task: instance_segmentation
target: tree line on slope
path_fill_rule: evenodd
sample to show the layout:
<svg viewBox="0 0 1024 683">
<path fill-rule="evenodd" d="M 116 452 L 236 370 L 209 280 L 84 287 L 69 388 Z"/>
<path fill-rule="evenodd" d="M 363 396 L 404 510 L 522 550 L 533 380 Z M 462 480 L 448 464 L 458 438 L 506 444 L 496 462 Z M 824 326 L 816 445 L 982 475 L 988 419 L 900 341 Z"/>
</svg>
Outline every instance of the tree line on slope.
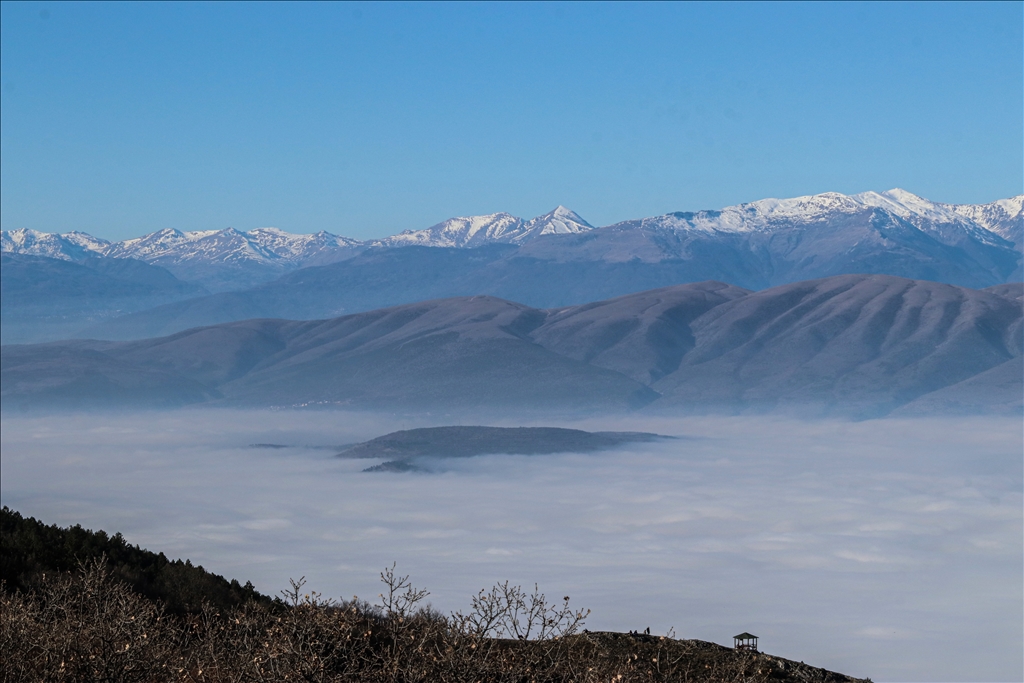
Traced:
<svg viewBox="0 0 1024 683">
<path fill-rule="evenodd" d="M 423 602 L 429 594 L 390 567 L 381 572 L 383 590 L 376 605 L 358 599 L 336 602 L 306 589 L 302 578 L 273 600 L 219 577 L 187 563 L 177 564 L 126 543 L 120 535 L 48 526 L 3 508 L 3 579 L 0 592 L 0 681 L 102 681 L 110 683 L 266 681 L 465 682 L 718 681 L 855 683 L 852 678 L 761 653 L 740 651 L 710 643 L 632 633 L 591 633 L 581 628 L 590 610 L 570 609 L 568 597 L 552 602 L 536 589 L 531 592 L 505 582 L 472 596 L 469 610 L 444 615 Z"/>
<path fill-rule="evenodd" d="M 45 573 L 69 572 L 105 556 L 107 570 L 112 580 L 125 583 L 131 590 L 152 601 L 161 603 L 166 612 L 173 614 L 197 613 L 207 603 L 218 609 L 236 607 L 251 601 L 269 603 L 271 599 L 258 593 L 249 581 L 242 585 L 235 579 L 228 580 L 186 560 L 170 560 L 162 553 L 154 553 L 129 544 L 119 532 L 110 537 L 103 531 L 94 532 L 77 525 L 67 528 L 48 525 L 3 506 L 0 510 L 0 578 L 9 590 L 27 591 L 34 588 Z"/>
</svg>

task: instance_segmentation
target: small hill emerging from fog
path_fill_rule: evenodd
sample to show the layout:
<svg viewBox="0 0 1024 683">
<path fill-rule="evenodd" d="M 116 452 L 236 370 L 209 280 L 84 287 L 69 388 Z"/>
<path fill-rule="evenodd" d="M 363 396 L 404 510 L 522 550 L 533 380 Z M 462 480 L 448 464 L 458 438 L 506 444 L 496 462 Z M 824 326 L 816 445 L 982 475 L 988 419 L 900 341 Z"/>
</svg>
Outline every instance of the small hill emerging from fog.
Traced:
<svg viewBox="0 0 1024 683">
<path fill-rule="evenodd" d="M 388 459 L 385 463 L 370 468 L 366 471 L 400 471 L 414 468 L 413 461 L 418 458 L 461 458 L 489 454 L 509 454 L 534 455 L 569 452 L 584 453 L 609 449 L 624 444 L 671 438 L 644 432 L 589 432 L 574 429 L 543 427 L 520 427 L 514 428 L 471 426 L 446 426 L 397 431 L 344 449 L 337 456 L 348 458 L 375 458 Z"/>
</svg>

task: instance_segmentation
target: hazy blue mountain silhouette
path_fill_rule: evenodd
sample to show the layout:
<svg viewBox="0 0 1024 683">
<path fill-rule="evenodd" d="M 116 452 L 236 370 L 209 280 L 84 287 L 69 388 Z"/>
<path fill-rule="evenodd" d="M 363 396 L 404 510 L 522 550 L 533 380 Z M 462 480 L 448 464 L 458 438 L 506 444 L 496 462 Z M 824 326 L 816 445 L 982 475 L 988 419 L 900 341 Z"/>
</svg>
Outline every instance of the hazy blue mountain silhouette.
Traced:
<svg viewBox="0 0 1024 683">
<path fill-rule="evenodd" d="M 98 321 L 171 302 L 197 297 L 209 293 L 200 286 L 180 280 L 163 268 L 132 259 L 89 257 L 76 262 L 46 257 L 4 252 L 0 257 L 0 295 L 2 299 L 0 337 L 3 343 L 15 343 L 43 338 L 62 338 Z"/>
<path fill-rule="evenodd" d="M 257 288 L 175 303 L 120 318 L 89 329 L 86 334 L 111 339 L 130 339 L 172 333 L 189 327 L 256 317 L 286 317 L 311 319 L 436 298 L 486 294 L 542 308 L 576 305 L 654 288 L 708 280 L 724 281 L 755 290 L 801 280 L 849 273 L 886 274 L 980 288 L 1004 283 L 1019 267 L 1019 256 L 1012 246 L 965 238 L 958 247 L 945 244 L 900 218 L 875 208 L 857 213 L 794 225 L 787 231 L 725 234 L 678 233 L 658 224 L 624 224 L 577 234 L 547 236 L 518 248 L 508 245 L 490 245 L 470 250 L 427 247 L 373 249 L 339 263 L 299 270 Z"/>
<path fill-rule="evenodd" d="M 1021 302 L 1012 295 L 881 275 L 846 275 L 785 285 L 756 292 L 716 282 L 679 285 L 579 306 L 544 310 L 488 296 L 432 300 L 319 321 L 251 320 L 192 329 L 165 337 L 131 342 L 82 341 L 3 347 L 3 407 L 82 406 L 123 403 L 164 405 L 212 401 L 235 405 L 338 405 L 365 408 L 414 409 L 481 408 L 537 410 L 765 410 L 783 408 L 864 415 L 884 414 L 940 391 L 952 392 L 941 404 L 954 408 L 960 391 L 965 406 L 981 398 L 994 410 L 1019 412 L 1022 392 L 1017 364 L 1024 350 Z"/>
<path fill-rule="evenodd" d="M 565 207 L 528 221 L 503 213 L 449 219 L 429 228 L 364 242 L 326 233 L 298 235 L 271 228 L 190 232 L 168 229 L 114 244 L 77 232 L 58 235 L 22 229 L 3 233 L 3 250 L 80 261 L 86 258 L 131 257 L 168 268 L 180 278 L 206 285 L 215 295 L 155 299 L 146 306 L 122 305 L 115 291 L 105 310 L 123 314 L 113 320 L 105 313 L 95 325 L 66 326 L 68 335 L 116 339 L 138 339 L 169 334 L 192 327 L 260 317 L 318 319 L 445 297 L 490 295 L 541 308 L 576 305 L 660 287 L 717 279 L 755 291 L 804 280 L 854 273 L 883 274 L 981 289 L 1024 279 L 1020 234 L 1024 226 L 1024 195 L 981 205 L 942 204 L 895 189 L 849 195 L 831 192 L 787 199 L 764 199 L 711 211 L 677 212 L 595 228 Z M 77 295 L 68 289 L 53 286 L 48 306 L 34 309 L 41 329 L 33 336 L 30 316 L 21 315 L 24 340 L 55 338 L 44 320 L 62 319 Z"/>
</svg>

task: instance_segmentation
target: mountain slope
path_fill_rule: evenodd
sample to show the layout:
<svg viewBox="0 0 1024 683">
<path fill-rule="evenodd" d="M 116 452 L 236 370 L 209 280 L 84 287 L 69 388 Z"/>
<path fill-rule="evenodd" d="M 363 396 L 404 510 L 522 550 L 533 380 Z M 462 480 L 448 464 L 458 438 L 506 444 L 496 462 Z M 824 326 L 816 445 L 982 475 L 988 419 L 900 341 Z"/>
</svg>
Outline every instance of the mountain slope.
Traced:
<svg viewBox="0 0 1024 683">
<path fill-rule="evenodd" d="M 653 410 L 760 410 L 784 408 L 866 416 L 883 414 L 959 383 L 974 381 L 973 394 L 984 397 L 984 386 L 1018 387 L 1016 402 L 995 405 L 1001 411 L 1020 411 L 1020 375 L 1007 381 L 998 370 L 1024 355 L 1021 305 L 1015 300 L 989 292 L 893 277 L 857 275 L 797 283 L 754 293 L 715 282 L 676 286 L 577 307 L 541 310 L 486 296 L 429 301 L 320 321 L 253 320 L 194 329 L 161 338 L 130 342 L 80 342 L 3 348 L 3 404 L 8 407 L 74 403 L 85 406 L 118 392 L 135 404 L 211 401 L 241 405 L 340 405 L 370 408 L 437 410 L 452 408 L 548 410 L 619 410 L 646 405 Z"/>
<path fill-rule="evenodd" d="M 179 280 L 166 270 L 137 260 L 96 257 L 86 257 L 77 262 L 48 257 L 4 252 L 0 257 L 0 296 L 2 300 L 0 338 L 5 344 L 63 338 L 103 319 L 207 294 L 206 290 L 196 285 Z"/>
<path fill-rule="evenodd" d="M 0 233 L 0 253 L 13 253 L 75 261 L 94 256 L 101 256 L 111 243 L 83 232 L 74 231 L 67 233 L 47 233 L 24 228 Z"/>
<path fill-rule="evenodd" d="M 717 269 L 722 279 L 755 289 L 801 280 L 847 273 L 874 273 L 947 282 L 974 288 L 1004 283 L 1019 271 L 1021 256 L 1011 243 L 995 234 L 973 226 L 926 224 L 918 225 L 882 208 L 818 196 L 793 206 L 767 200 L 720 211 L 672 214 L 616 224 L 584 235 L 556 236 L 524 246 L 515 256 L 549 262 L 623 263 L 635 260 L 650 264 L 679 262 L 680 268 L 702 273 Z"/>
<path fill-rule="evenodd" d="M 256 318 L 318 319 L 425 300 L 490 292 L 480 287 L 474 274 L 516 248 L 510 245 L 496 244 L 470 250 L 421 247 L 408 247 L 399 249 L 371 248 L 347 261 L 320 267 L 308 267 L 288 274 L 275 281 L 241 292 L 226 292 L 158 307 L 110 321 L 84 331 L 86 336 L 108 339 L 136 339 L 166 335 L 193 327 Z"/>
<path fill-rule="evenodd" d="M 1024 278 L 1020 237 L 1024 224 L 1024 195 L 982 205 L 954 205 L 930 201 L 900 189 L 852 195 L 832 193 L 786 199 L 766 199 L 712 211 L 667 214 L 595 228 L 564 206 L 529 221 L 505 213 L 450 219 L 431 227 L 365 243 L 324 233 L 297 236 L 270 228 L 182 233 L 171 229 L 109 245 L 81 234 L 49 235 L 22 230 L 4 234 L 4 250 L 45 252 L 60 259 L 79 260 L 97 252 L 110 256 L 130 256 L 165 267 L 182 279 L 200 282 L 219 295 L 153 310 L 88 330 L 87 334 L 116 340 L 173 333 L 187 328 L 255 317 L 319 318 L 444 297 L 486 294 L 545 308 L 573 305 L 676 284 L 716 279 L 754 290 L 800 281 L 850 273 L 885 274 L 983 289 Z"/>
<path fill-rule="evenodd" d="M 1019 303 L 985 292 L 936 283 L 881 276 L 842 276 L 787 285 L 755 293 L 711 310 L 691 325 L 696 348 L 684 357 L 678 370 L 650 386 L 666 396 L 666 402 L 776 407 L 817 401 L 856 412 L 883 413 L 928 394 L 980 375 L 1024 354 L 1021 307 Z M 1023 393 L 1018 389 L 1016 404 L 1020 405 Z"/>
<path fill-rule="evenodd" d="M 696 341 L 690 328 L 694 321 L 718 306 L 748 296 L 750 291 L 717 282 L 703 282 L 689 285 L 657 289 L 590 304 L 548 311 L 544 324 L 532 333 L 531 337 L 538 345 L 570 358 L 616 371 L 648 385 L 677 370 L 684 356 L 693 350 Z"/>
<path fill-rule="evenodd" d="M 542 308 L 569 306 L 682 283 L 718 280 L 755 290 L 805 279 L 848 273 L 888 274 L 981 288 L 1002 283 L 1019 265 L 1019 255 L 999 237 L 990 235 L 985 242 L 968 237 L 961 246 L 949 245 L 884 209 L 859 207 L 856 211 L 811 219 L 782 228 L 776 221 L 770 229 L 719 230 L 708 228 L 710 219 L 729 225 L 732 219 L 706 215 L 677 214 L 573 234 L 554 234 L 521 245 L 489 245 L 473 249 L 410 247 L 399 249 L 371 249 L 351 259 L 323 267 L 303 269 L 244 293 L 224 294 L 156 309 L 90 329 L 89 334 L 103 338 L 124 339 L 171 333 L 195 325 L 205 325 L 253 317 L 317 318 L 433 298 L 487 294 Z"/>
<path fill-rule="evenodd" d="M 38 587 L 44 576 L 78 571 L 80 567 L 103 559 L 114 580 L 126 582 L 136 593 L 161 603 L 170 614 L 201 613 L 206 604 L 221 610 L 244 606 L 249 600 L 271 605 L 271 599 L 258 593 L 249 581 L 243 586 L 236 580 L 228 580 L 188 561 L 170 560 L 162 553 L 154 553 L 128 543 L 120 533 L 109 535 L 102 531 L 94 532 L 78 525 L 66 528 L 45 524 L 31 517 L 25 517 L 5 506 L 0 509 L 0 576 L 7 592 L 20 591 L 26 593 Z"/>
<path fill-rule="evenodd" d="M 125 375 L 129 392 L 158 373 L 181 379 L 167 396 L 154 391 L 153 403 L 202 400 L 188 395 L 193 386 L 202 386 L 239 405 L 327 404 L 375 407 L 516 406 L 620 409 L 657 398 L 647 387 L 617 373 L 559 356 L 530 342 L 523 335 L 543 320 L 543 312 L 487 296 L 414 304 L 324 321 L 301 322 L 256 320 L 191 330 L 161 339 L 125 343 L 77 342 L 59 348 L 47 345 L 3 347 L 3 401 L 6 406 L 51 402 L 55 387 L 82 373 L 66 371 L 65 364 L 78 369 L 86 353 L 101 354 L 96 374 L 118 384 Z M 83 407 L 91 404 L 80 392 L 74 395 Z M 66 403 L 67 391 L 59 395 Z"/>
</svg>

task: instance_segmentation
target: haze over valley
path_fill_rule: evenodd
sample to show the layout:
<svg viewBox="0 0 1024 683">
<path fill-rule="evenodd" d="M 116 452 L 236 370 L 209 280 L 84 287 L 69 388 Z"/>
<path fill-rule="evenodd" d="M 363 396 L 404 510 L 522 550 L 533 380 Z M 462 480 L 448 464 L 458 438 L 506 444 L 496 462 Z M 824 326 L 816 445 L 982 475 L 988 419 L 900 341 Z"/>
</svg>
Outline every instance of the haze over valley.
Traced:
<svg viewBox="0 0 1024 683">
<path fill-rule="evenodd" d="M 468 595 L 500 579 L 540 588 L 593 610 L 587 629 L 668 631 L 725 644 L 743 629 L 759 635 L 764 651 L 874 680 L 1012 680 L 1020 674 L 1022 537 L 1022 441 L 1019 417 L 801 421 L 776 416 L 559 419 L 558 424 L 578 430 L 645 432 L 681 437 L 580 454 L 494 455 L 422 461 L 419 472 L 361 471 L 389 459 L 336 458 L 342 447 L 397 431 L 442 425 L 551 426 L 551 419 L 460 415 L 417 416 L 362 412 L 185 409 L 180 411 L 31 417 L 5 412 L 0 427 L 4 474 L 0 486 L 4 504 L 52 523 L 120 531 L 131 541 L 271 592 L 305 574 L 310 588 L 334 597 L 375 599 L 379 570 L 395 560 L 440 610 L 463 608 Z M 263 442 L 284 448 L 250 448 Z"/>
<path fill-rule="evenodd" d="M 717 211 L 672 214 L 596 228 L 564 207 L 529 221 L 504 214 L 464 218 L 370 242 L 270 230 L 158 234 L 112 244 L 83 234 L 3 233 L 3 345 L 0 357 L 4 504 L 45 521 L 121 531 L 132 542 L 183 557 L 268 592 L 303 574 L 320 592 L 371 594 L 378 569 L 394 561 L 430 590 L 434 607 L 451 611 L 475 589 L 505 579 L 567 593 L 593 611 L 592 629 L 669 631 L 721 643 L 740 630 L 756 631 L 769 651 L 839 671 L 883 679 L 1011 680 L 1021 674 L 1022 470 L 1024 395 L 1024 286 L 1021 282 L 1021 197 L 983 205 L 943 205 L 893 191 L 761 201 Z"/>
<path fill-rule="evenodd" d="M 254 319 L 220 323 L 134 341 L 68 340 L 2 347 L 3 504 L 48 522 L 114 530 L 141 544 L 271 592 L 299 575 L 325 595 L 374 595 L 376 572 L 393 561 L 430 590 L 434 608 L 456 610 L 473 590 L 505 579 L 567 595 L 594 611 L 588 629 L 670 631 L 724 644 L 735 630 L 756 632 L 766 651 L 846 673 L 880 679 L 1011 680 L 1021 673 L 1022 486 L 1022 284 L 1012 281 L 980 289 L 884 274 L 845 274 L 752 290 L 717 281 L 678 284 L 581 304 L 543 309 L 488 295 L 426 300 L 320 320 Z M 475 248 L 414 246 L 382 249 L 376 258 L 438 253 L 442 259 L 517 247 L 500 244 Z M 130 264 L 126 274 L 167 288 L 180 281 L 157 265 L 106 259 Z M 30 255 L 4 255 L 79 268 L 93 265 Z M 307 266 L 284 279 L 324 272 Z"/>
<path fill-rule="evenodd" d="M 0 1 L 0 679 L 408 683 L 608 683 L 967 683 L 1024 681 L 1024 3 L 52 3 Z"/>
</svg>

